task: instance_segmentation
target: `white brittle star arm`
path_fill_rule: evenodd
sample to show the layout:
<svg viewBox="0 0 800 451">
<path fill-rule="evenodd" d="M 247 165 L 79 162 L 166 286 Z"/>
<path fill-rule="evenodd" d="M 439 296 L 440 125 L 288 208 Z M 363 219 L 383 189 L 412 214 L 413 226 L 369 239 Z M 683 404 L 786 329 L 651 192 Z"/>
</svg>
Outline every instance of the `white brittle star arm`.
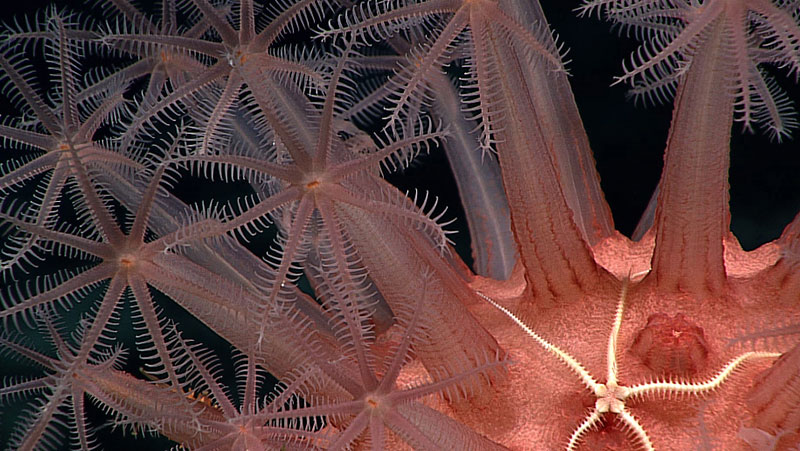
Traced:
<svg viewBox="0 0 800 451">
<path fill-rule="evenodd" d="M 507 316 L 513 321 L 531 337 L 542 347 L 556 356 L 571 370 L 580 378 L 582 383 L 591 391 L 595 392 L 599 385 L 600 385 L 582 365 L 574 358 L 569 354 L 546 340 L 534 331 L 507 309 L 503 307 L 487 296 L 479 292 L 475 292 L 481 297 L 487 301 Z"/>
<path fill-rule="evenodd" d="M 607 380 L 606 384 L 610 386 L 618 383 L 617 377 L 618 373 L 617 362 L 617 347 L 618 337 L 620 329 L 624 310 L 624 306 L 627 294 L 629 279 L 625 279 L 622 283 L 622 288 L 616 310 L 613 327 L 609 339 L 607 353 Z"/>
<path fill-rule="evenodd" d="M 640 425 L 638 421 L 627 409 L 623 409 L 618 415 L 622 422 L 628 426 L 642 445 L 642 448 L 647 451 L 654 451 L 654 447 L 644 428 Z"/>
<path fill-rule="evenodd" d="M 628 397 L 639 397 L 653 393 L 690 394 L 698 395 L 715 390 L 729 377 L 746 361 L 750 359 L 761 358 L 777 358 L 781 353 L 769 352 L 746 352 L 733 359 L 720 370 L 714 378 L 704 382 L 653 382 L 637 385 L 630 387 Z"/>
<path fill-rule="evenodd" d="M 573 432 L 570 437 L 566 450 L 568 451 L 572 451 L 576 450 L 585 434 L 598 423 L 602 415 L 597 409 L 593 409 L 591 412 Z"/>
</svg>

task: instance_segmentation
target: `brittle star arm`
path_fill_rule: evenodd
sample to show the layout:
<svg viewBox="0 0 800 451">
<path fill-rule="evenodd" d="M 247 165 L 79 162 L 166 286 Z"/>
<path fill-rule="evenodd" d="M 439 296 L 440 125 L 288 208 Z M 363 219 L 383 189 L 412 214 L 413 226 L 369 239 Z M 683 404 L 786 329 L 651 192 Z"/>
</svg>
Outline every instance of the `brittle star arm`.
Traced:
<svg viewBox="0 0 800 451">
<path fill-rule="evenodd" d="M 619 299 L 616 310 L 613 327 L 609 339 L 607 353 L 607 380 L 606 385 L 617 385 L 617 377 L 618 373 L 617 364 L 617 349 L 618 337 L 621 326 L 623 315 L 625 302 L 627 294 L 629 279 L 623 280 Z"/>
<path fill-rule="evenodd" d="M 576 449 L 580 442 L 581 438 L 599 422 L 603 414 L 598 409 L 593 409 L 589 415 L 584 419 L 575 431 L 571 434 L 570 439 L 567 445 L 567 451 L 571 451 Z"/>
<path fill-rule="evenodd" d="M 641 384 L 630 387 L 629 397 L 638 397 L 646 395 L 650 393 L 662 393 L 689 394 L 700 395 L 715 390 L 743 364 L 747 360 L 759 358 L 776 358 L 780 356 L 780 353 L 772 352 L 761 352 L 751 351 L 742 354 L 729 361 L 712 379 L 702 382 L 653 382 Z"/>
<path fill-rule="evenodd" d="M 560 360 L 573 372 L 579 377 L 581 381 L 587 388 L 593 392 L 597 390 L 600 385 L 582 365 L 572 356 L 558 347 L 552 344 L 530 328 L 515 315 L 492 299 L 482 293 L 478 292 L 476 293 L 503 313 L 513 321 L 528 335 L 532 338 L 543 348 L 547 351 L 553 354 Z"/>
</svg>

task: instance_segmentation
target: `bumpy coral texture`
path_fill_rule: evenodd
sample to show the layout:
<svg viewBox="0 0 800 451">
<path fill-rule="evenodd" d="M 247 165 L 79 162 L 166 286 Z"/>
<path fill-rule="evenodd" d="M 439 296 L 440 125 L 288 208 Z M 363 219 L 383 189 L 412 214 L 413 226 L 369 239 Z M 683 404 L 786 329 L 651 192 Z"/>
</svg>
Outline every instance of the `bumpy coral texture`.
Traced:
<svg viewBox="0 0 800 451">
<path fill-rule="evenodd" d="M 576 12 L 605 20 L 641 42 L 612 84 L 627 84 L 636 103 L 665 104 L 670 118 L 659 183 L 641 198 L 641 218 L 617 231 L 588 140 L 598 128 L 583 125 L 570 82 L 568 52 L 537 2 L 517 0 L 198 0 L 149 2 L 102 0 L 96 5 L 53 6 L 23 19 L 5 21 L 0 42 L 2 93 L 0 192 L 0 354 L 2 361 L 0 440 L 10 449 L 112 449 L 123 437 L 138 447 L 237 450 L 277 449 L 574 450 L 796 449 L 800 444 L 800 222 L 796 197 L 778 238 L 746 251 L 731 230 L 731 151 L 736 134 L 757 132 L 755 146 L 791 140 L 798 123 L 792 84 L 800 75 L 800 2 L 787 0 L 588 0 Z M 408 186 L 412 174 L 427 172 L 459 194 L 465 240 L 453 241 L 451 216 L 436 196 Z M 621 143 L 634 127 L 603 111 L 604 130 Z M 455 248 L 470 244 L 468 265 Z M 439 156 L 450 168 L 431 166 L 431 155 Z M 579 57 L 608 58 L 601 51 Z M 643 143 L 640 154 L 656 152 Z"/>
</svg>

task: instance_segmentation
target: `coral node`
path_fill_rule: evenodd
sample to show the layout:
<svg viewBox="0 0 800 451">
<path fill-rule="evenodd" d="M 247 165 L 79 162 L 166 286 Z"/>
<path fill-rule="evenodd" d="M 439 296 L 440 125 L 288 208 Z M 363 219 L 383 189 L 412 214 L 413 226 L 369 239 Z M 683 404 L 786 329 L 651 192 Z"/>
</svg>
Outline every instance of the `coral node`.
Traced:
<svg viewBox="0 0 800 451">
<path fill-rule="evenodd" d="M 636 335 L 630 352 L 640 359 L 642 363 L 654 372 L 660 375 L 681 376 L 691 376 L 703 370 L 707 363 L 709 348 L 705 338 L 703 329 L 692 322 L 681 312 L 671 317 L 663 313 L 655 313 L 649 317 L 646 326 Z"/>
</svg>

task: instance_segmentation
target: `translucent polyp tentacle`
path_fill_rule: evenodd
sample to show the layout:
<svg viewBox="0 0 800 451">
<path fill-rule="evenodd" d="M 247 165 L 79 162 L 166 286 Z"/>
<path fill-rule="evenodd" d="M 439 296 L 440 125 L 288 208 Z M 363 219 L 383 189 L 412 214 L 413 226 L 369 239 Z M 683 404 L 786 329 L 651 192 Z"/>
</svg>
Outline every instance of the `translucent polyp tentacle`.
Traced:
<svg viewBox="0 0 800 451">
<path fill-rule="evenodd" d="M 415 299 L 421 286 L 417 276 L 424 270 L 442 287 L 442 294 L 436 303 L 424 306 L 434 318 L 430 321 L 438 325 L 431 332 L 430 340 L 418 349 L 418 355 L 425 366 L 453 369 L 471 366 L 469 362 L 482 355 L 496 355 L 502 352 L 493 337 L 462 307 L 464 303 L 477 299 L 466 283 L 429 243 L 428 238 L 414 230 L 400 227 L 391 219 L 364 214 L 358 209 L 345 204 L 337 204 L 337 213 L 348 225 L 348 231 L 372 279 L 393 310 L 405 303 L 409 298 Z"/>
</svg>

